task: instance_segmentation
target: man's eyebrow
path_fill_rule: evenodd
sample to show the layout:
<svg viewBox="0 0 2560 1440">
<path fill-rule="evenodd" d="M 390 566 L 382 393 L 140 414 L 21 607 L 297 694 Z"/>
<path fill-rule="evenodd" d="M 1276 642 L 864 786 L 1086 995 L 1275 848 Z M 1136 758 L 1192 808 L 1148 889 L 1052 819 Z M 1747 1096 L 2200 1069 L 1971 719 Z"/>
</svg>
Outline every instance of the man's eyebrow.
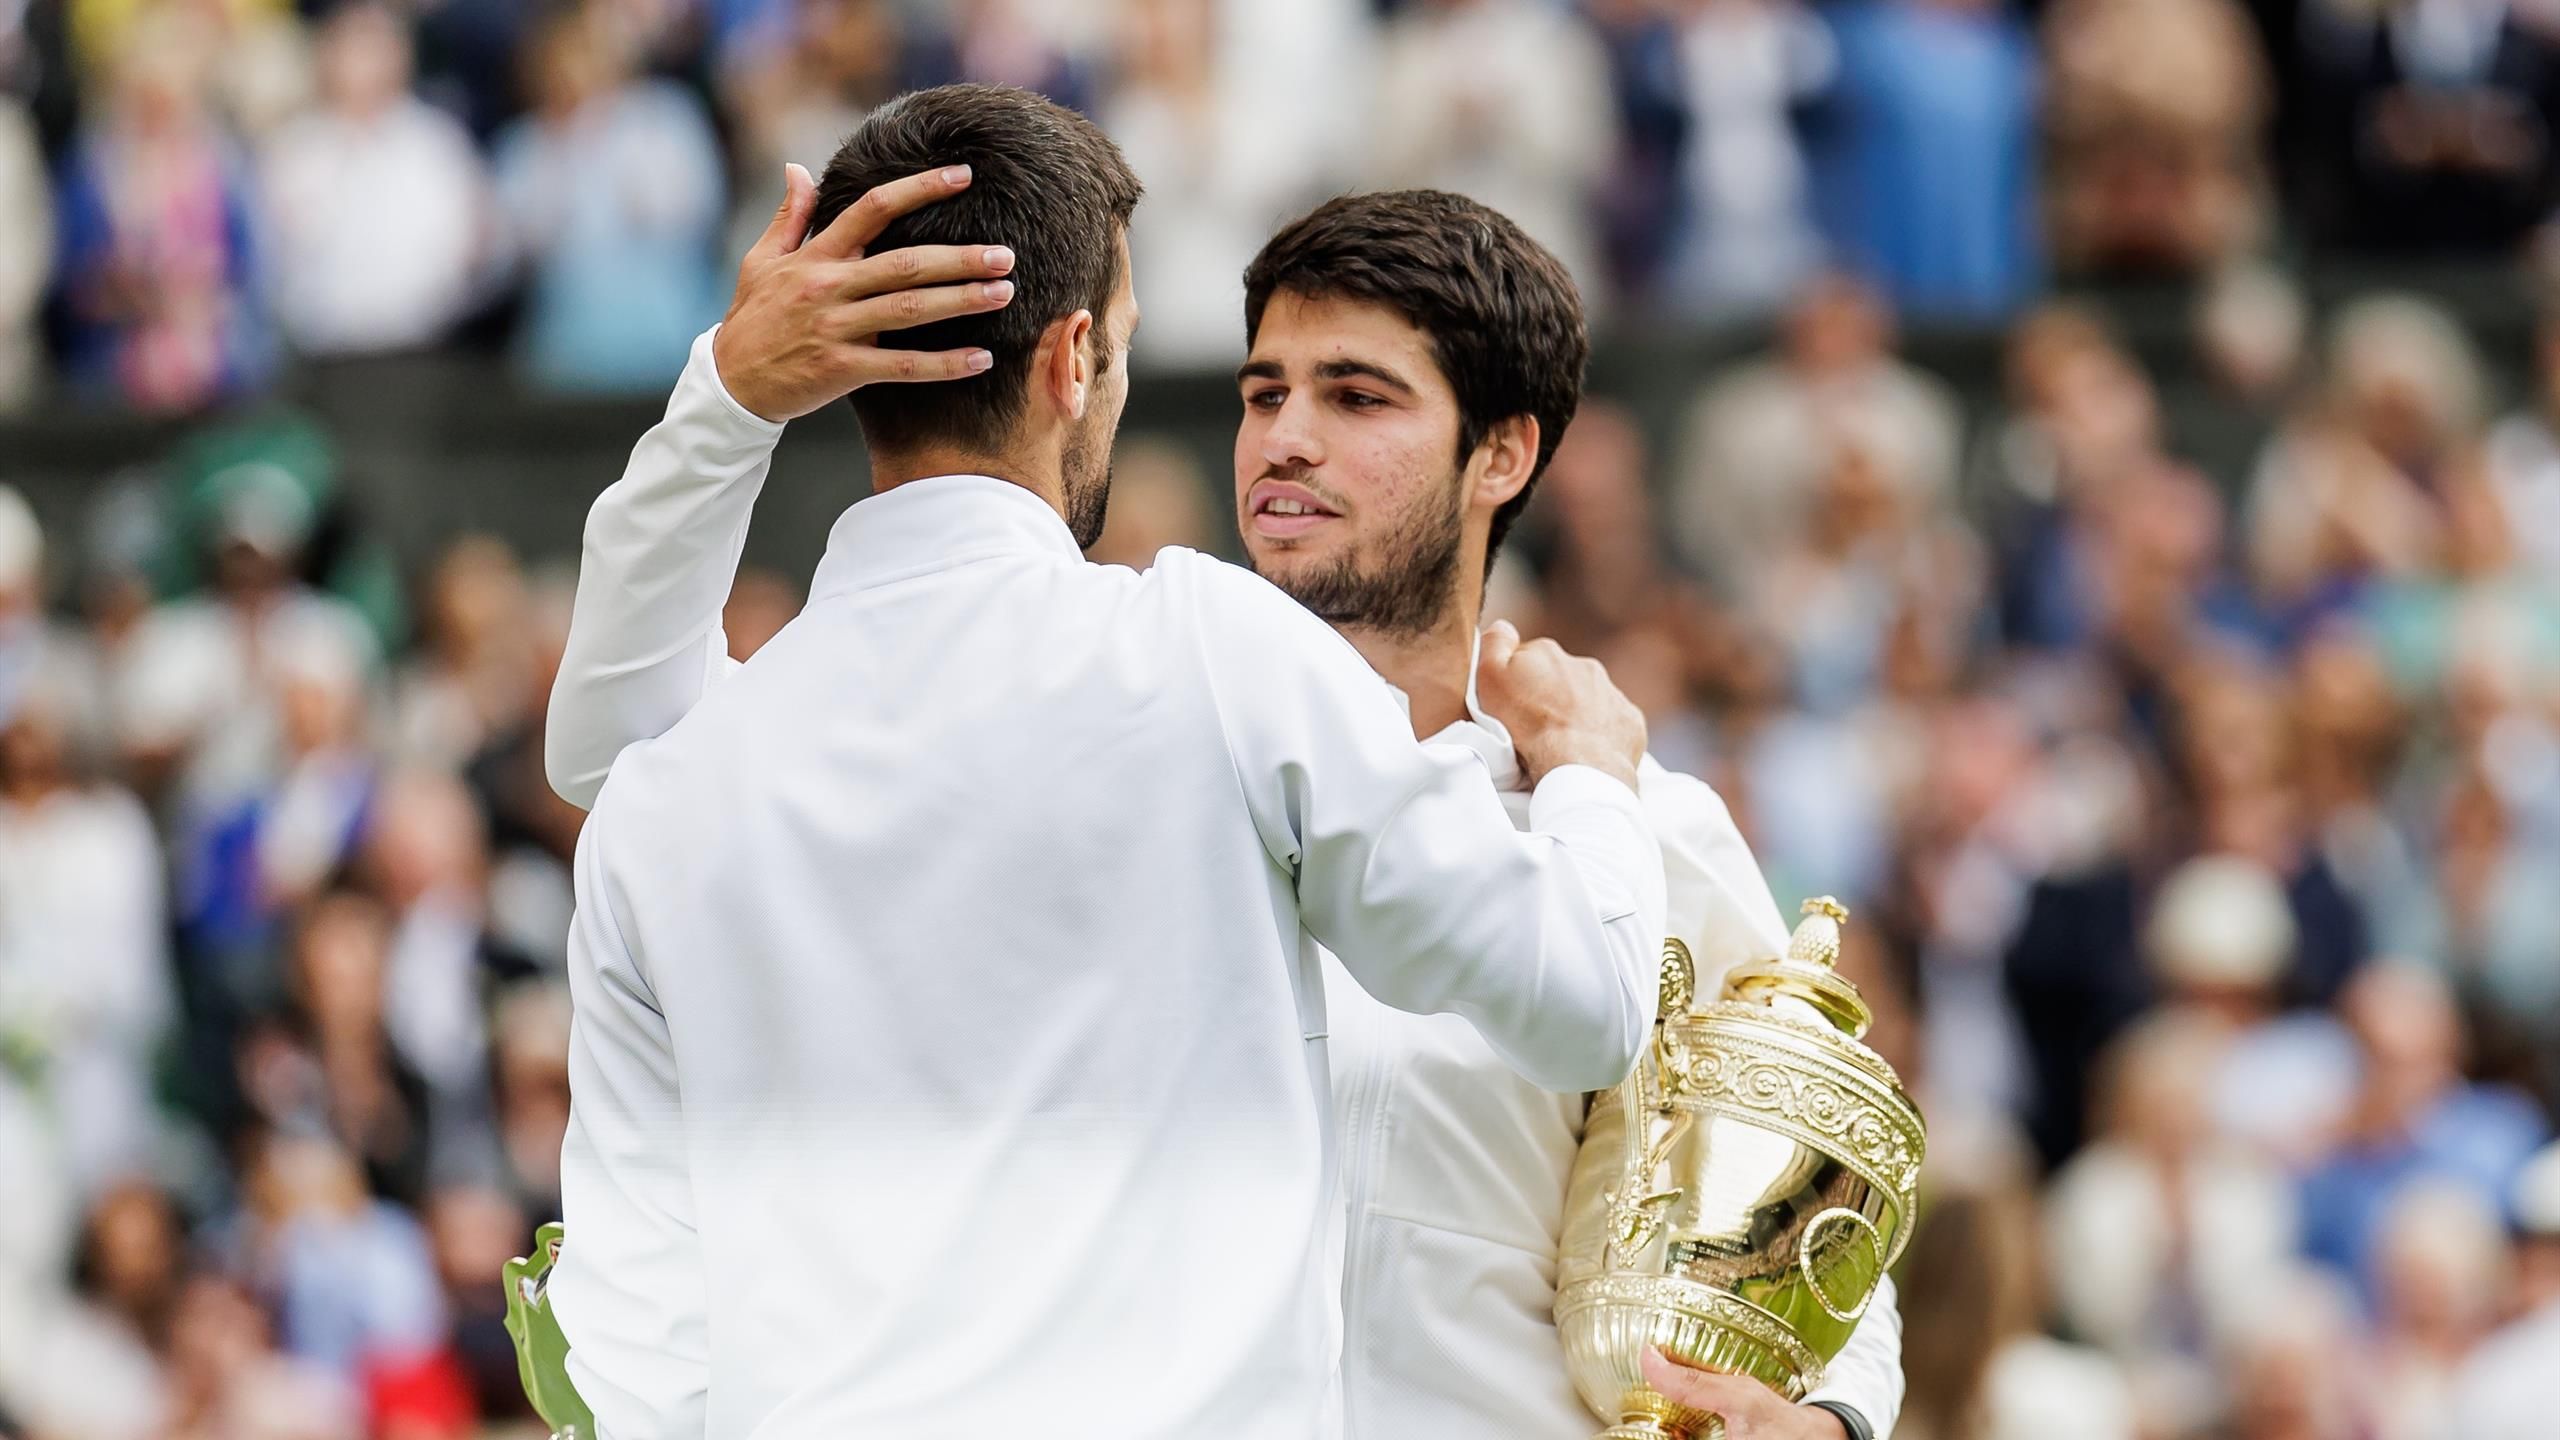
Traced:
<svg viewBox="0 0 2560 1440">
<path fill-rule="evenodd" d="M 1285 380 L 1284 368 L 1276 361 L 1266 359 L 1249 361 L 1238 368 L 1237 377 L 1239 383 L 1253 379 Z"/>
<path fill-rule="evenodd" d="M 1416 392 L 1413 386 L 1393 370 L 1372 362 L 1357 360 L 1330 360 L 1318 364 L 1314 369 L 1318 379 L 1329 380 L 1369 378 L 1406 396 L 1413 396 Z"/>
</svg>

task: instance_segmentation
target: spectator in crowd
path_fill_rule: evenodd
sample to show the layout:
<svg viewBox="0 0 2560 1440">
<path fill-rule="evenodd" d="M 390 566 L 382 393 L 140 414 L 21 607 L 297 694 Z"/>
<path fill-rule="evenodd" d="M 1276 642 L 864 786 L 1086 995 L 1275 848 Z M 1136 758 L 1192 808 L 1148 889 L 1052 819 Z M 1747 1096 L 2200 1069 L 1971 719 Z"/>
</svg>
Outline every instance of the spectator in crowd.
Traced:
<svg viewBox="0 0 2560 1440">
<path fill-rule="evenodd" d="M 0 1070 L 18 1070 L 48 1114 L 64 1152 L 65 1172 L 84 1194 L 149 1163 L 157 1137 L 150 1092 L 153 1055 L 176 1011 L 163 917 L 166 912 L 160 854 L 147 814 L 128 791 L 82 774 L 70 759 L 72 710 L 57 679 L 38 674 L 0 705 Z"/>
<path fill-rule="evenodd" d="M 2048 73 L 2045 113 L 2051 241 L 2057 266 L 2070 273 L 2197 274 L 2238 256 L 2261 240 L 2268 224 L 2262 150 L 2273 101 L 2267 63 L 2248 11 L 2230 0 L 2066 0 L 2047 11 L 2042 23 Z"/>
<path fill-rule="evenodd" d="M 191 1278 L 182 1294 L 165 1358 L 170 1389 L 167 1428 L 160 1432 L 172 1440 L 332 1440 L 364 1430 L 365 1413 L 348 1387 L 323 1368 L 279 1348 L 269 1316 L 252 1295 L 230 1277 L 206 1271 Z"/>
<path fill-rule="evenodd" d="M 413 51 L 403 16 L 385 0 L 350 0 L 325 19 L 316 46 L 320 105 L 285 124 L 266 145 L 261 170 L 271 229 L 277 316 L 287 338 L 305 354 L 328 356 L 418 348 L 439 339 L 463 316 L 489 255 L 494 223 L 479 155 L 462 126 L 411 93 Z"/>
<path fill-rule="evenodd" d="M 2351 1276 L 2369 1304 L 2379 1296 L 2377 1245 L 2392 1204 L 2411 1185 L 2436 1179 L 2460 1184 L 2493 1201 L 2505 1195 L 2549 1127 L 2527 1102 L 2512 1092 L 2470 1084 L 2459 1069 L 2463 1031 L 2450 994 L 2439 978 L 2402 964 L 2371 967 L 2350 985 L 2341 1003 L 2363 1062 L 2358 1094 L 2330 1151 L 2303 1179 L 2304 1253 Z"/>
<path fill-rule="evenodd" d="M 565 981 L 547 980 L 509 986 L 495 1003 L 492 1023 L 498 1179 L 513 1201 L 524 1213 L 550 1215 L 560 1213 L 560 1155 L 568 1119 L 569 1089 L 570 998 Z"/>
<path fill-rule="evenodd" d="M 2486 439 L 2486 479 L 2504 514 L 2522 568 L 2547 581 L 2560 582 L 2560 308 L 2546 307 L 2535 330 L 2533 381 L 2526 404 L 2497 422 Z"/>
<path fill-rule="evenodd" d="M 1833 8 L 1827 16 L 1840 45 L 1840 78 L 1817 162 L 1828 228 L 1843 261 L 1870 275 L 1903 313 L 1935 320 L 1996 320 L 2013 313 L 2040 283 L 2034 119 L 2038 67 L 2029 30 L 2008 7 L 1986 0 L 1857 0 Z"/>
<path fill-rule="evenodd" d="M 2323 395 L 2316 406 L 2270 445 L 2249 485 L 2248 547 L 2258 587 L 2293 633 L 2358 597 L 2372 578 L 2422 575 L 2445 557 L 2447 493 L 2473 468 L 2486 395 L 2480 362 L 2467 337 L 2442 310 L 2413 296 L 2363 297 L 2333 320 Z"/>
<path fill-rule="evenodd" d="M 2245 1313 L 2240 1330 L 2224 1347 L 2221 1368 L 2236 1391 L 2226 1419 L 2209 1433 L 2213 1440 L 2367 1440 L 2375 1435 L 2375 1398 L 2353 1301 L 2332 1276 L 2309 1268 L 2294 1271 Z"/>
<path fill-rule="evenodd" d="M 1677 230 L 1687 224 L 1678 186 L 1692 121 L 1682 39 L 1684 31 L 1677 8 L 1660 0 L 1586 0 L 1581 8 L 1594 26 L 1607 54 L 1620 141 L 1599 196 L 1599 217 L 1611 278 L 1626 317 L 1641 318 L 1654 298 Z"/>
<path fill-rule="evenodd" d="M 2286 1177 L 2263 1156 L 2216 1133 L 2209 1104 L 2222 1077 L 2223 1036 L 2202 1017 L 2175 1013 L 2144 1022 L 2121 1038 L 2104 1061 L 2095 1139 L 2057 1175 L 2046 1209 L 2054 1291 L 2067 1331 L 2115 1356 L 2142 1393 L 2145 1414 L 2170 1418 L 2177 1433 L 2191 1431 L 2217 1414 L 2222 1400 L 2210 1364 L 2214 1346 L 2262 1299 L 2289 1264 L 2294 1244 L 2292 1198 Z"/>
<path fill-rule="evenodd" d="M 68 323 L 63 360 L 68 378 L 149 411 L 185 411 L 259 384 L 271 364 L 253 194 L 244 165 L 210 103 L 206 35 L 189 10 L 149 10 L 111 63 L 111 85 L 64 161 L 57 205 L 60 231 L 57 288 Z"/>
<path fill-rule="evenodd" d="M 530 38 L 524 64 L 533 111 L 499 138 L 496 165 L 500 200 L 528 279 L 522 354 L 531 376 L 550 387 L 590 392 L 659 388 L 679 369 L 692 339 L 721 313 L 713 249 L 725 211 L 720 153 L 697 100 L 676 86 L 636 76 L 630 41 L 589 2 L 547 17 Z"/>
<path fill-rule="evenodd" d="M 522 623 L 532 601 L 518 559 L 503 541 L 487 535 L 465 535 L 448 546 L 427 577 L 421 650 L 402 666 L 393 684 L 390 745 L 398 759 L 453 772 L 466 764 L 522 720 L 535 659 L 535 638 Z"/>
<path fill-rule="evenodd" d="M 42 373 L 37 318 L 54 262 L 55 228 L 45 162 L 31 116 L 22 104 L 0 92 L 0 218 L 0 280 L 0 415 L 25 407 L 35 393 Z"/>
<path fill-rule="evenodd" d="M 2548 1431 L 2551 1418 L 2551 1380 L 2560 1365 L 2560 1144 L 2543 1149 L 2517 1180 L 2512 1209 L 2516 1240 L 2517 1317 L 2478 1348 L 2454 1383 L 2448 1431 L 2467 1440 L 2531 1440 Z"/>
<path fill-rule="evenodd" d="M 1241 360 L 1242 272 L 1278 225 L 1322 197 L 1342 172 L 1347 122 L 1366 101 L 1361 58 L 1371 23 L 1356 0 L 1308 0 L 1282 7 L 1241 0 L 1128 0 L 1118 69 L 1101 97 L 1098 118 L 1120 145 L 1149 196 L 1131 220 L 1131 253 L 1145 256 L 1133 279 L 1145 324 L 1133 342 L 1133 360 L 1157 367 L 1224 370 Z"/>
<path fill-rule="evenodd" d="M 1780 351 L 1715 378 L 1692 405 L 1670 500 L 1672 530 L 1684 559 L 1728 591 L 1740 592 L 1754 574 L 1756 560 L 1787 550 L 1811 525 L 1818 477 L 1847 431 L 1898 464 L 1893 479 L 1911 488 L 1903 503 L 1924 514 L 1950 503 L 1962 421 L 1946 386 L 1899 359 L 1892 351 L 1893 315 L 1877 292 L 1844 275 L 1833 275 L 1809 287 L 1787 314 Z"/>
<path fill-rule="evenodd" d="M 281 660 L 307 657 L 314 665 L 351 664 L 369 680 L 378 663 L 375 636 L 354 608 L 301 582 L 297 571 L 315 519 L 309 491 L 277 465 L 252 463 L 219 472 L 209 486 L 211 586 L 205 594 L 156 605 L 111 660 L 109 683 L 118 707 L 118 745 L 148 796 L 208 815 L 235 803 L 276 773 Z"/>
<path fill-rule="evenodd" d="M 2216 1039 L 2205 1056 L 2205 1128 L 2286 1163 L 2308 1162 L 2341 1121 L 2354 1085 L 2356 1062 L 2351 1040 L 2326 1012 L 2284 1010 L 2285 981 L 2296 967 L 2300 930 L 2279 878 L 2262 862 L 2233 854 L 2189 860 L 2166 879 L 2153 903 L 2144 938 L 2151 973 L 2165 991 L 2168 1011 Z"/>
<path fill-rule="evenodd" d="M 236 1067 L 251 1121 L 275 1133 L 332 1135 L 363 1168 L 371 1192 L 413 1206 L 425 1195 L 435 1138 L 427 1086 L 390 1041 L 384 1009 L 389 950 L 388 922 L 379 903 L 360 893 L 336 890 L 311 902 L 299 914 L 287 997 L 279 1007 L 250 1024 L 238 1041 Z"/>
<path fill-rule="evenodd" d="M 1146 438 L 1129 438 L 1115 446 L 1112 504 L 1101 536 L 1086 554 L 1091 561 L 1143 570 L 1151 566 L 1157 553 L 1171 544 L 1213 552 L 1228 546 L 1213 518 L 1208 499 L 1214 493 L 1191 456 L 1170 442 Z M 726 628 L 734 646 L 740 632 L 732 625 Z"/>
<path fill-rule="evenodd" d="M 1377 49 L 1377 105 L 1365 182 L 1378 187 L 1422 186 L 1459 192 L 1504 213 L 1563 262 L 1595 316 L 1606 311 L 1593 202 L 1604 160 L 1616 146 L 1607 57 L 1597 37 L 1577 16 L 1537 0 L 1418 0 L 1390 21 Z"/>
<path fill-rule="evenodd" d="M 534 1418 L 519 1375 L 515 1346 L 505 1327 L 506 1301 L 502 1286 L 490 1282 L 509 1260 L 526 1250 L 533 1227 L 524 1210 L 502 1192 L 481 1186 L 455 1185 L 439 1189 L 427 1202 L 426 1216 L 446 1305 L 454 1318 L 454 1350 L 468 1384 L 475 1411 L 485 1421 Z"/>
<path fill-rule="evenodd" d="M 310 92 L 311 66 L 297 5 L 291 0 L 70 0 L 66 6 L 73 57 L 86 69 L 120 66 L 137 51 L 184 40 L 202 65 L 215 103 L 242 133 L 256 139 L 302 108 Z M 159 27 L 173 15 L 184 15 L 190 27 L 180 38 Z"/>
<path fill-rule="evenodd" d="M 443 1306 L 424 1232 L 410 1213 L 367 1192 L 358 1163 L 331 1139 L 271 1133 L 256 1142 L 246 1178 L 248 1202 L 219 1244 L 230 1273 L 242 1277 L 274 1310 L 280 1347 L 370 1406 L 381 1388 L 397 1385 L 412 1368 L 431 1361 L 443 1345 Z"/>
<path fill-rule="evenodd" d="M 277 716 L 278 752 L 272 772 L 229 803 L 206 805 L 179 834 L 180 919 L 203 986 L 220 990 L 243 1015 L 271 1005 L 280 997 L 284 976 L 271 965 L 277 924 L 309 903 L 354 854 L 374 803 L 379 765 L 366 743 L 367 675 L 360 652 L 329 639 L 305 637 L 290 650 L 265 658 Z"/>
<path fill-rule="evenodd" d="M 422 770 L 392 778 L 380 794 L 367 842 L 366 866 L 393 918 L 384 1011 L 391 1039 L 404 1060 L 427 1081 L 438 1116 L 462 1120 L 482 1112 L 488 1102 L 488 995 L 499 981 L 524 978 L 538 969 L 534 962 L 495 939 L 488 931 L 488 865 L 486 821 L 458 779 Z"/>
<path fill-rule="evenodd" d="M 795 6 L 770 6 L 771 13 L 752 18 L 731 14 L 726 21 L 740 28 L 723 52 L 722 87 L 732 122 L 738 193 L 725 250 L 741 253 L 762 229 L 780 198 L 784 165 L 797 162 L 817 174 L 840 141 L 901 88 L 907 47 L 906 23 L 893 0 L 810 0 Z"/>
<path fill-rule="evenodd" d="M 2417 1437 L 2437 1434 L 2454 1405 L 2457 1377 L 2465 1360 L 2506 1305 L 2507 1242 L 2495 1200 L 2459 1183 L 2436 1182 L 2413 1185 L 2393 1200 L 2375 1244 L 2380 1320 L 2374 1371 L 2379 1428 L 2382 1435 Z"/>
<path fill-rule="evenodd" d="M 33 1289 L 34 1323 L 0 1350 L 0 1408 L 23 1415 L 35 1434 L 136 1440 L 168 1434 L 173 1420 L 169 1378 L 162 1369 L 178 1328 L 187 1235 L 168 1197 L 145 1182 L 121 1182 L 100 1195 L 85 1218 L 73 1286 L 65 1290 L 51 1275 Z"/>
<path fill-rule="evenodd" d="M 2310 0 L 2302 6 L 2297 40 L 2298 100 L 2287 147 L 2296 198 L 2312 235 L 2325 244 L 2375 254 L 2495 254 L 2514 249 L 2560 197 L 2560 145 L 2555 145 L 2554 124 L 2560 114 L 2560 52 L 2526 7 L 2466 0 L 2417 0 L 2381 7 L 2340 0 Z"/>
<path fill-rule="evenodd" d="M 2064 1433 L 2090 1440 L 2134 1440 L 2138 1433 L 2133 1395 L 2103 1356 L 2047 1338 L 2038 1328 L 2041 1273 L 2023 1157 L 1994 1154 L 1960 1167 L 1933 1162 L 1932 1179 L 1938 1186 L 1902 1263 L 1901 1282 L 1912 1295 L 1903 1344 L 1908 1393 L 1896 1434 L 1911 1440 L 2035 1440 Z"/>
<path fill-rule="evenodd" d="M 1823 249 L 1814 221 L 1811 181 L 1799 128 L 1802 116 L 1836 84 L 1840 62 L 1830 29 L 1814 11 L 1791 0 L 1685 0 L 1679 6 L 1677 64 L 1687 80 L 1681 96 L 1687 115 L 1674 240 L 1663 290 L 1684 318 L 1711 322 L 1760 317 L 1784 304 L 1822 261 Z"/>
<path fill-rule="evenodd" d="M 912 84 L 921 87 L 963 81 L 1027 88 L 1070 108 L 1089 111 L 1095 98 L 1092 65 L 1075 43 L 1092 37 L 1078 33 L 1078 22 L 1099 18 L 1093 8 L 1039 4 L 1034 0 L 954 0 L 942 9 L 942 26 L 918 38 Z"/>
</svg>

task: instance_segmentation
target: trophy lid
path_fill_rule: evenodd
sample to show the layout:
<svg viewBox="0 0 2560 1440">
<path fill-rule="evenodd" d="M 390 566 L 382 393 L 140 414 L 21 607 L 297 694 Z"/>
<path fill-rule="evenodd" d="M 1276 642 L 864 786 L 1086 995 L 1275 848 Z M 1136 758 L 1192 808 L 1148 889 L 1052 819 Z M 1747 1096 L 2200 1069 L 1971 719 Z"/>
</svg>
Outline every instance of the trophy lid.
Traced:
<svg viewBox="0 0 2560 1440">
<path fill-rule="evenodd" d="M 1849 912 L 1832 896 L 1820 896 L 1806 901 L 1784 958 L 1734 968 L 1725 978 L 1722 999 L 1773 1007 L 1780 999 L 1798 1000 L 1851 1039 L 1862 1039 L 1873 1023 L 1873 1014 L 1855 987 L 1837 974 L 1834 968 L 1841 947 L 1840 928 Z"/>
</svg>

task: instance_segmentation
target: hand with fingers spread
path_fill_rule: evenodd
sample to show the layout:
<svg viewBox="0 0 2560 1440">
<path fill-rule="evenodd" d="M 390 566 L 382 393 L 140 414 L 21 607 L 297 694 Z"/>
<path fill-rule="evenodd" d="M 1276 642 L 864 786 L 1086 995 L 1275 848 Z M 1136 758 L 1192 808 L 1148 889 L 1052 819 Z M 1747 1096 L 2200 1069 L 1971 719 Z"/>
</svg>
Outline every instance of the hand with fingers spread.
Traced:
<svg viewBox="0 0 2560 1440">
<path fill-rule="evenodd" d="M 1483 632 L 1478 648 L 1477 702 L 1509 731 L 1525 774 L 1532 784 L 1560 765 L 1581 764 L 1605 771 L 1634 789 L 1647 735 L 1643 713 L 1616 688 L 1599 662 L 1569 654 L 1549 639 L 1522 641 L 1513 625 L 1498 620 Z"/>
<path fill-rule="evenodd" d="M 742 406 L 772 422 L 798 418 L 866 384 L 957 380 L 981 373 L 993 363 L 988 351 L 973 349 L 930 352 L 882 348 L 880 334 L 1001 308 L 1013 298 L 1012 252 L 1004 247 L 910 246 L 872 255 L 865 251 L 897 217 L 961 191 L 971 182 L 968 166 L 955 166 L 907 177 L 868 191 L 815 237 L 806 233 L 816 201 L 816 184 L 803 167 L 787 166 L 786 196 L 773 220 L 742 261 L 736 293 L 712 348 L 721 382 Z"/>
<path fill-rule="evenodd" d="M 1792 1403 L 1756 1379 L 1688 1368 L 1665 1358 L 1658 1350 L 1648 1349 L 1641 1361 L 1645 1380 L 1655 1391 L 1678 1404 L 1719 1416 L 1724 1422 L 1726 1440 L 1849 1440 L 1847 1425 L 1829 1409 Z"/>
</svg>

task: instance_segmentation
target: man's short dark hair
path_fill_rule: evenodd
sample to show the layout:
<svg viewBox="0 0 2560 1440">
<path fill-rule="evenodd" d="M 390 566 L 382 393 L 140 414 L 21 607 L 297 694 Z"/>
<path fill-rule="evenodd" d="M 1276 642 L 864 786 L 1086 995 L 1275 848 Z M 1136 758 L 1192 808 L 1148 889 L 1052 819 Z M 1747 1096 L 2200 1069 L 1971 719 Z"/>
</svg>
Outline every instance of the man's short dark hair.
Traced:
<svg viewBox="0 0 2560 1440">
<path fill-rule="evenodd" d="M 1274 293 L 1367 301 L 1394 309 L 1428 336 L 1441 371 L 1455 392 L 1460 412 L 1459 457 L 1462 464 L 1498 423 L 1524 413 L 1539 423 L 1539 451 L 1528 483 L 1493 515 L 1487 561 L 1518 518 L 1579 405 L 1590 350 L 1579 292 L 1562 264 L 1507 217 L 1466 197 L 1438 190 L 1404 190 L 1337 197 L 1284 228 L 1266 244 L 1245 272 L 1247 345 L 1251 344 Z"/>
<path fill-rule="evenodd" d="M 1015 296 L 1006 308 L 881 335 L 883 347 L 920 350 L 987 349 L 995 364 L 981 376 L 932 384 L 874 386 L 855 392 L 851 401 L 872 446 L 904 449 L 927 442 L 1000 450 L 1027 404 L 1028 361 L 1047 326 L 1083 308 L 1094 313 L 1101 364 L 1111 360 L 1100 321 L 1120 278 L 1119 242 L 1142 188 L 1114 143 L 1084 117 L 1024 89 L 985 85 L 950 85 L 904 94 L 871 114 L 839 148 L 819 180 L 811 226 L 814 235 L 873 187 L 938 167 L 967 164 L 974 172 L 969 188 L 895 220 L 867 250 L 870 255 L 917 244 L 1004 245 L 1015 251 Z"/>
</svg>

